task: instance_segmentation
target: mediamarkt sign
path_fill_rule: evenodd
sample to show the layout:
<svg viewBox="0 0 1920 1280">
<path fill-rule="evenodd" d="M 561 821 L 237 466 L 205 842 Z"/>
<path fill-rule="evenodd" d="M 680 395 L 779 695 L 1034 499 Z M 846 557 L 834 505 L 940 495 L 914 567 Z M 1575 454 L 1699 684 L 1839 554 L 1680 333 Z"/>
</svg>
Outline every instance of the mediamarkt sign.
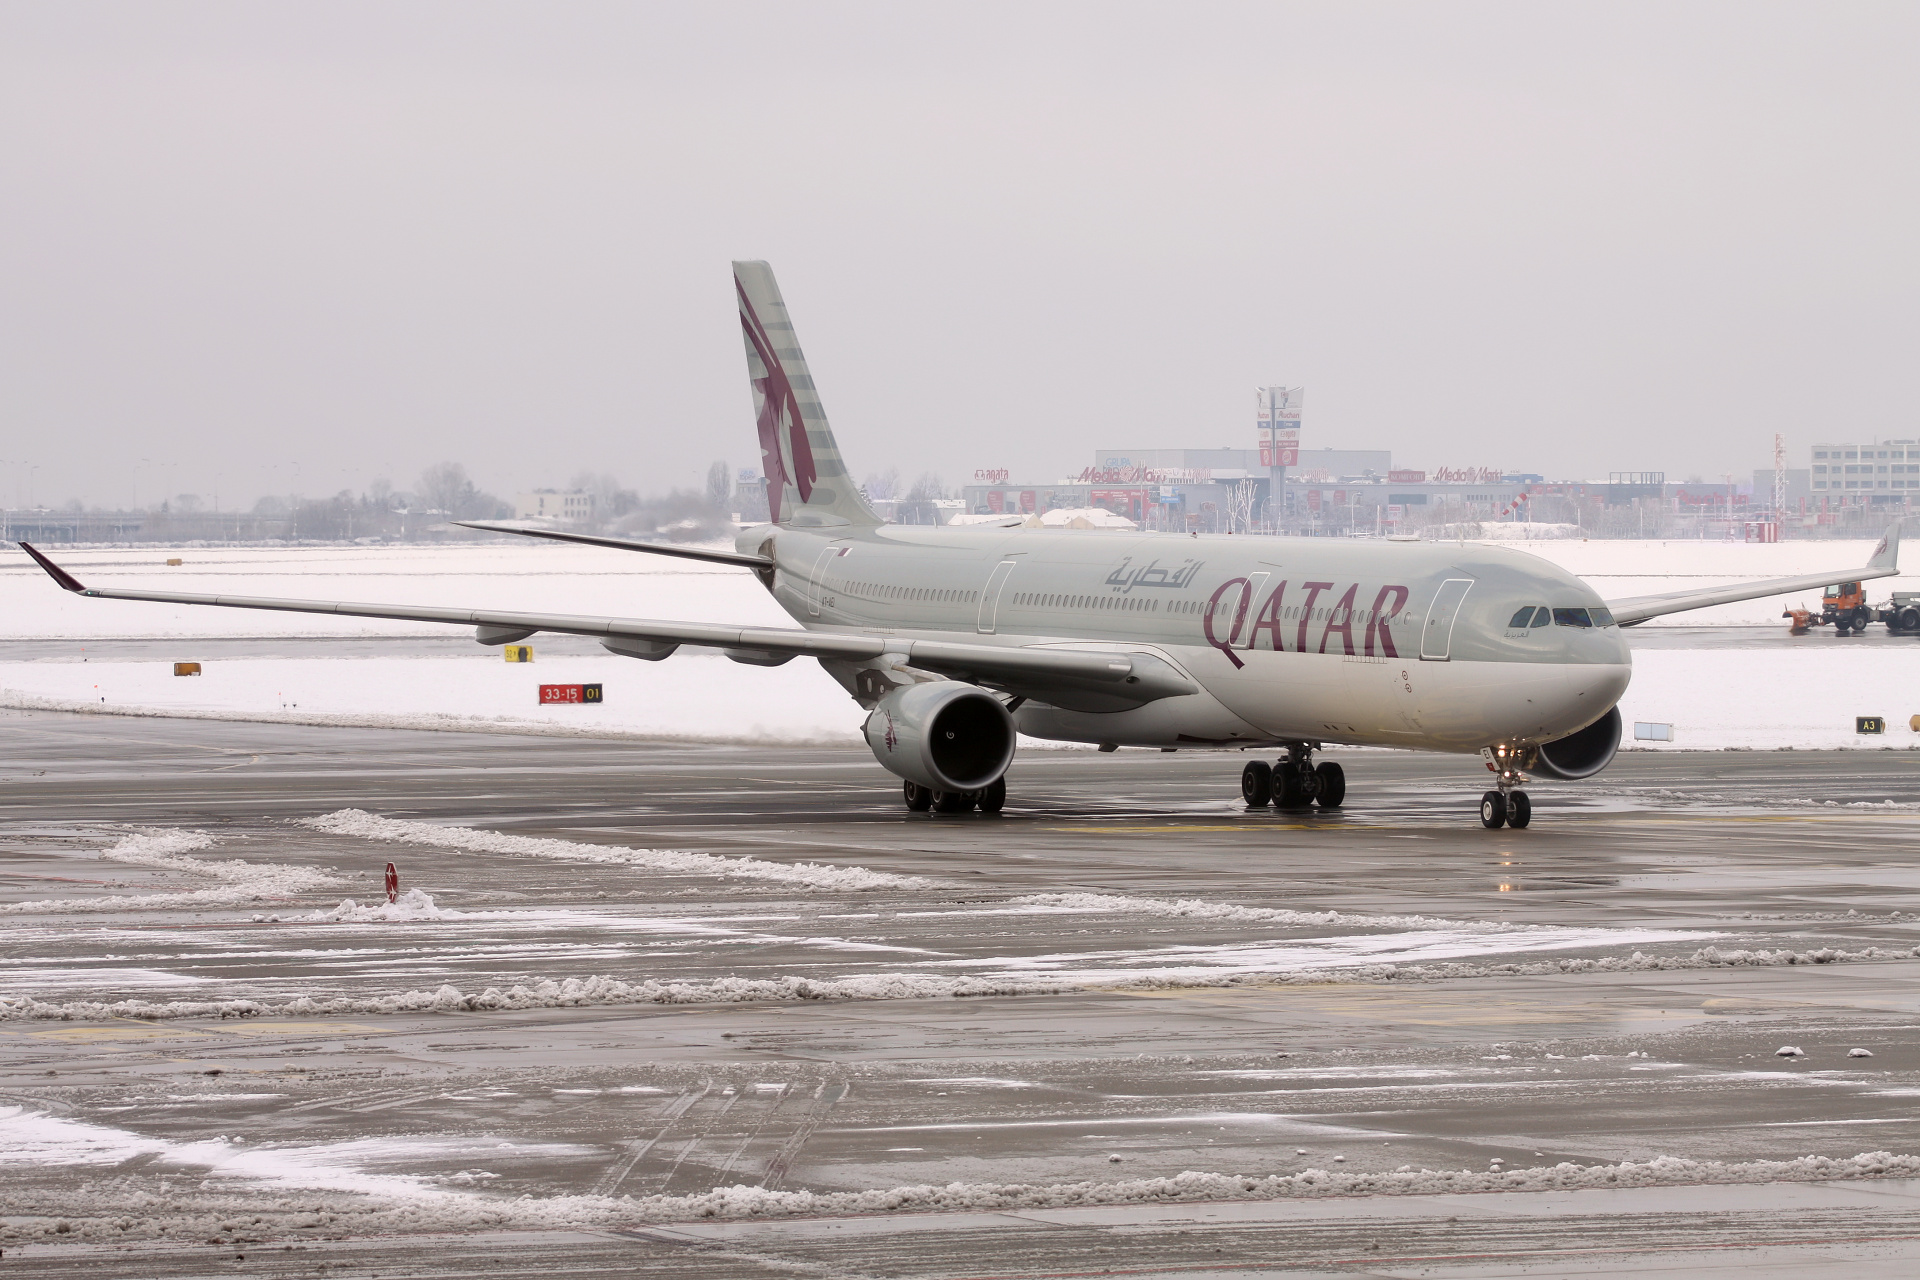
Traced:
<svg viewBox="0 0 1920 1280">
<path fill-rule="evenodd" d="M 1267 387 L 1257 390 L 1256 420 L 1259 433 L 1259 447 L 1262 467 L 1289 467 L 1298 465 L 1299 436 L 1304 388 Z"/>
</svg>

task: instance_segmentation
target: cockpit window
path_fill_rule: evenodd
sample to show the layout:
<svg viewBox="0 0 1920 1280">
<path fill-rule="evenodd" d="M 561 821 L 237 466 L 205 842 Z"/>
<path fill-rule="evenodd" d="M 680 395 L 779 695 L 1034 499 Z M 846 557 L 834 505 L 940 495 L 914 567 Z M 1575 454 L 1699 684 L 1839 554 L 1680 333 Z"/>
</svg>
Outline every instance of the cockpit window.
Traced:
<svg viewBox="0 0 1920 1280">
<path fill-rule="evenodd" d="M 1589 610 L 1584 608 L 1555 608 L 1552 612 L 1554 624 L 1562 626 L 1589 628 L 1593 625 Z"/>
<path fill-rule="evenodd" d="M 1535 607 L 1533 625 L 1537 627 L 1543 627 L 1549 625 L 1550 621 L 1549 611 L 1545 606 Z"/>
<path fill-rule="evenodd" d="M 1595 626 L 1602 627 L 1614 625 L 1614 620 L 1609 609 L 1603 607 L 1595 607 L 1589 611 Z"/>
<path fill-rule="evenodd" d="M 1514 615 L 1509 624 L 1509 628 L 1522 629 L 1530 627 L 1534 610 L 1534 606 L 1527 606 L 1522 608 Z"/>
</svg>

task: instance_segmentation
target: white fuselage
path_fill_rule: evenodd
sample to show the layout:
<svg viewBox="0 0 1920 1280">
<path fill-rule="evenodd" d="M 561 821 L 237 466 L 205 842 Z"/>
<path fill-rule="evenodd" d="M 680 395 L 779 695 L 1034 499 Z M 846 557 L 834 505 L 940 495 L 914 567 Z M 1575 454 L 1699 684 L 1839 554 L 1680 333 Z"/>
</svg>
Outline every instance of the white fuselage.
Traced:
<svg viewBox="0 0 1920 1280">
<path fill-rule="evenodd" d="M 1518 551 L 1461 544 L 889 525 L 874 529 L 757 526 L 741 532 L 738 545 L 772 557 L 771 590 L 783 608 L 806 628 L 1025 647 L 1110 648 L 1156 655 L 1193 679 L 1201 691 L 1106 714 L 1067 711 L 1030 699 L 1016 713 L 1020 731 L 1041 738 L 1155 747 L 1234 746 L 1302 741 L 1470 752 L 1498 744 L 1535 744 L 1565 737 L 1602 717 L 1624 693 L 1630 676 L 1630 651 L 1618 627 L 1569 625 L 1605 607 L 1588 585 L 1546 561 Z"/>
</svg>

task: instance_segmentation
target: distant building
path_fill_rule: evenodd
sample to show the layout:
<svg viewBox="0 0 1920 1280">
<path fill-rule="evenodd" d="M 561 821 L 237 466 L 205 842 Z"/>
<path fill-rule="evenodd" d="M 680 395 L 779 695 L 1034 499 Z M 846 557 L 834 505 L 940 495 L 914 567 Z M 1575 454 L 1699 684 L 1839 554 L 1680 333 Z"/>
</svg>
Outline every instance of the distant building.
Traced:
<svg viewBox="0 0 1920 1280">
<path fill-rule="evenodd" d="M 1106 472 L 1133 469 L 1158 472 L 1193 473 L 1208 472 L 1217 478 L 1238 478 L 1267 474 L 1258 449 L 1129 449 L 1108 448 L 1095 450 L 1095 471 Z M 1289 479 L 1336 480 L 1374 475 L 1385 476 L 1392 466 L 1390 450 L 1300 449 L 1297 463 L 1289 468 Z M 1224 472 L 1235 473 L 1230 477 L 1219 474 Z"/>
<path fill-rule="evenodd" d="M 1785 470 L 1785 497 L 1786 509 L 1790 511 L 1802 510 L 1802 502 L 1811 495 L 1811 474 L 1807 468 Z M 1775 472 L 1770 468 L 1753 471 L 1752 479 L 1752 502 L 1756 507 L 1771 508 Z"/>
<path fill-rule="evenodd" d="M 1920 441 L 1904 439 L 1846 444 L 1815 443 L 1812 448 L 1810 483 L 1813 496 L 1856 500 L 1875 503 L 1903 502 L 1910 491 L 1920 491 Z"/>
<path fill-rule="evenodd" d="M 521 519 L 544 519 L 578 523 L 591 522 L 596 516 L 594 494 L 584 490 L 568 490 L 538 489 L 517 495 L 515 501 L 515 517 Z"/>
</svg>

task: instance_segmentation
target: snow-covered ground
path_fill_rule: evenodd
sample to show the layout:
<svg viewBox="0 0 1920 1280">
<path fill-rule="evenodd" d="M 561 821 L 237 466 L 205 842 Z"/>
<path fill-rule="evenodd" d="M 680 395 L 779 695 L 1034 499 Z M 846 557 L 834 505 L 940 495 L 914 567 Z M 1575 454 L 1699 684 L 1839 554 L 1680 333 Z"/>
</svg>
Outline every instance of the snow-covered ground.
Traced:
<svg viewBox="0 0 1920 1280">
<path fill-rule="evenodd" d="M 81 661 L 83 645 L 70 660 L 0 662 L 0 706 L 319 723 L 627 736 L 696 741 L 855 742 L 862 715 L 849 698 L 809 660 L 767 670 L 695 654 L 656 664 L 606 656 L 541 655 L 532 665 L 507 664 L 491 649 L 456 658 L 245 658 L 208 662 L 199 678 L 173 677 L 170 662 L 196 659 L 190 642 L 203 637 L 449 635 L 451 628 L 429 624 L 81 599 L 59 591 L 21 553 L 0 556 L 0 639 L 169 637 L 184 646 L 159 661 Z M 540 545 L 437 547 L 77 551 L 62 559 L 85 582 L 177 590 L 548 610 L 792 625 L 754 580 L 742 572 L 598 549 Z M 1674 724 L 1676 741 L 1653 749 L 1911 747 L 1920 743 L 1907 721 L 1920 710 L 1920 689 L 1904 646 L 1850 650 L 1816 643 L 1773 650 L 1641 649 L 1622 713 L 1627 720 Z M 1832 542 L 1755 545 L 1683 542 L 1557 541 L 1526 548 L 1591 579 L 1603 595 L 1615 598 L 1724 581 L 1798 574 L 1865 562 L 1872 544 Z M 1780 626 L 1781 598 L 1707 609 L 1666 621 L 1688 625 Z M 601 683 L 606 697 L 600 705 L 540 705 L 538 684 Z M 1855 735 L 1854 718 L 1885 716 L 1889 732 L 1881 738 Z M 1876 594 L 1912 584 L 1904 577 L 1877 584 Z"/>
</svg>

